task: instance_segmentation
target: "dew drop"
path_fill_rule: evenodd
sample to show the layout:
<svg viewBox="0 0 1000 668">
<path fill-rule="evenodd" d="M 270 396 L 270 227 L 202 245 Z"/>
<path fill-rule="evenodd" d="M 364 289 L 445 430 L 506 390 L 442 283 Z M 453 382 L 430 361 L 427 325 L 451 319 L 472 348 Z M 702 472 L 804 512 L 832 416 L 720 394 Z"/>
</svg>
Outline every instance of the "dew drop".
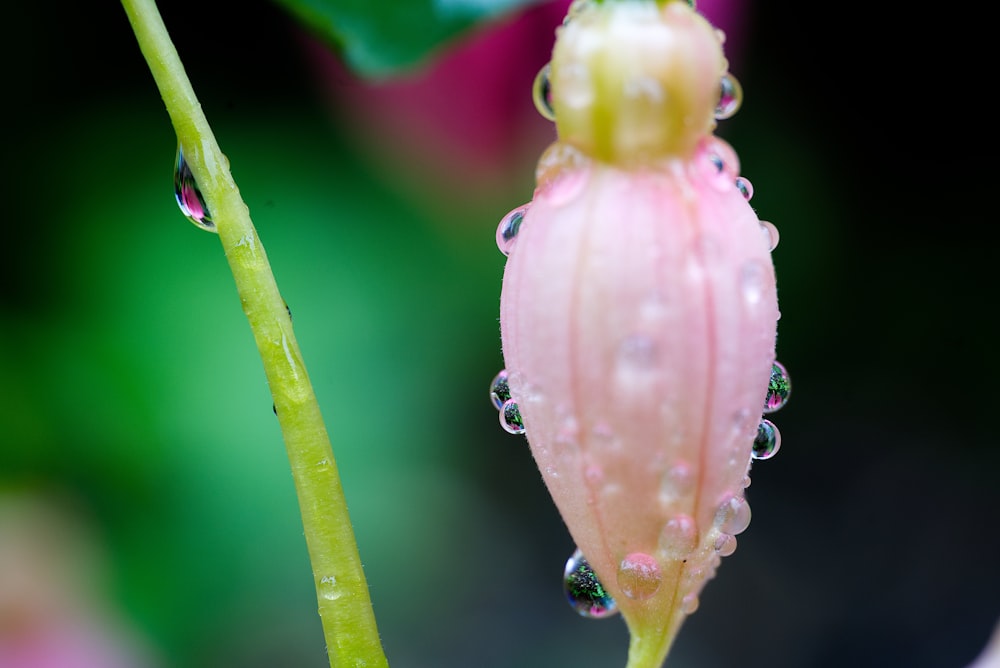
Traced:
<svg viewBox="0 0 1000 668">
<path fill-rule="evenodd" d="M 746 201 L 750 201 L 752 199 L 754 191 L 751 182 L 746 178 L 740 175 L 735 181 L 735 185 Z"/>
<path fill-rule="evenodd" d="M 662 477 L 660 487 L 660 499 L 666 506 L 678 499 L 685 497 L 693 492 L 695 484 L 693 473 L 690 466 L 685 462 L 678 462 L 669 468 Z"/>
<path fill-rule="evenodd" d="M 687 593 L 682 599 L 680 608 L 683 613 L 689 615 L 694 613 L 699 608 L 699 599 L 696 593 Z"/>
<path fill-rule="evenodd" d="M 700 150 L 709 176 L 724 176 L 721 182 L 727 185 L 739 175 L 740 164 L 738 156 L 730 144 L 717 136 L 713 135 L 703 140 Z"/>
<path fill-rule="evenodd" d="M 518 405 L 512 398 L 504 402 L 499 411 L 499 417 L 501 426 L 508 432 L 516 435 L 525 433 L 525 430 Z"/>
<path fill-rule="evenodd" d="M 336 600 L 342 597 L 344 592 L 338 584 L 336 577 L 331 575 L 327 575 L 320 579 L 318 589 L 321 596 L 327 600 Z"/>
<path fill-rule="evenodd" d="M 719 506 L 715 514 L 714 525 L 724 534 L 736 535 L 746 530 L 751 520 L 751 512 L 750 507 L 743 496 L 737 495 L 731 495 Z"/>
<path fill-rule="evenodd" d="M 752 451 L 752 457 L 756 460 L 764 460 L 772 458 L 779 451 L 781 440 L 780 433 L 774 423 L 767 419 L 762 419 L 758 427 L 756 435 L 753 442 Z"/>
<path fill-rule="evenodd" d="M 765 237 L 767 245 L 769 251 L 773 251 L 777 247 L 779 240 L 779 232 L 777 228 L 773 223 L 766 221 L 760 221 L 761 228 L 762 232 Z"/>
<path fill-rule="evenodd" d="M 533 83 L 532 95 L 535 106 L 539 113 L 546 119 L 550 121 L 555 121 L 555 114 L 552 103 L 551 76 L 551 65 L 547 63 L 538 72 Z"/>
<path fill-rule="evenodd" d="M 640 552 L 636 552 L 627 555 L 621 562 L 617 574 L 617 583 L 627 597 L 636 600 L 645 600 L 654 595 L 662 583 L 662 575 L 659 564 L 653 556 Z"/>
<path fill-rule="evenodd" d="M 739 280 L 743 295 L 747 304 L 754 305 L 760 302 L 763 296 L 765 281 L 765 271 L 763 265 L 758 261 L 748 261 L 741 269 Z"/>
<path fill-rule="evenodd" d="M 722 120 L 730 118 L 738 111 L 742 104 L 743 98 L 743 93 L 742 88 L 738 80 L 730 73 L 725 73 L 720 80 L 720 97 L 714 111 L 715 119 Z"/>
<path fill-rule="evenodd" d="M 493 379 L 490 386 L 490 397 L 493 404 L 497 410 L 502 409 L 505 402 L 511 398 L 509 386 L 509 375 L 505 368 L 499 372 Z"/>
<path fill-rule="evenodd" d="M 721 533 L 716 539 L 714 546 L 715 551 L 722 557 L 730 556 L 735 552 L 737 545 L 737 539 L 733 535 L 726 533 Z"/>
<path fill-rule="evenodd" d="M 659 537 L 659 547 L 665 558 L 676 560 L 687 558 L 695 550 L 698 540 L 698 532 L 696 522 L 689 514 L 677 514 L 669 519 L 662 530 Z"/>
<path fill-rule="evenodd" d="M 585 181 L 585 169 L 590 160 L 581 150 L 567 143 L 556 141 L 549 145 L 539 158 L 535 172 L 535 179 L 539 187 L 546 185 L 560 177 L 574 175 L 570 180 L 569 187 L 563 187 L 559 189 L 559 196 L 554 204 L 564 204 L 574 197 L 582 187 Z"/>
<path fill-rule="evenodd" d="M 209 212 L 189 166 L 179 146 L 178 147 L 174 175 L 174 191 L 176 200 L 181 211 L 190 221 L 200 228 L 210 232 L 217 233 L 216 226 Z"/>
<path fill-rule="evenodd" d="M 515 241 L 524 217 L 528 209 L 528 205 L 523 205 L 514 209 L 504 216 L 498 225 L 496 233 L 496 242 L 499 249 L 505 256 L 509 255 Z"/>
<path fill-rule="evenodd" d="M 574 610 L 582 616 L 595 619 L 606 618 L 617 612 L 617 604 L 601 583 L 580 550 L 578 548 L 569 559 L 566 564 L 564 572 L 563 585 L 567 600 Z"/>
<path fill-rule="evenodd" d="M 789 374 L 783 365 L 779 362 L 775 361 L 772 365 L 772 369 L 768 386 L 768 390 L 763 411 L 766 414 L 772 413 L 780 409 L 787 403 L 791 390 L 791 382 Z"/>
</svg>

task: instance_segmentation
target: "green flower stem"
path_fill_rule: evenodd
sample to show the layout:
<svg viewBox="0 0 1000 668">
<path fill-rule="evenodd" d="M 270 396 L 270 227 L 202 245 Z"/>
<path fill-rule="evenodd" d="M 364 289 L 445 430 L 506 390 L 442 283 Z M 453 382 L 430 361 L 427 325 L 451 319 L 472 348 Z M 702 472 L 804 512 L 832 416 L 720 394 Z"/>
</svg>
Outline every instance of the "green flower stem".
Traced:
<svg viewBox="0 0 1000 668">
<path fill-rule="evenodd" d="M 319 610 L 332 668 L 361 666 L 376 668 L 388 665 L 380 642 L 367 586 L 329 438 L 294 334 L 288 310 L 279 292 L 262 245 L 230 173 L 227 160 L 219 148 L 153 0 L 121 0 L 160 92 L 182 149 L 214 221 L 260 353 L 286 445 L 295 484 L 318 597 Z"/>
<path fill-rule="evenodd" d="M 666 633 L 659 632 L 655 629 L 637 629 L 629 627 L 630 641 L 628 659 L 626 668 L 661 668 L 664 664 L 677 630 Z"/>
</svg>

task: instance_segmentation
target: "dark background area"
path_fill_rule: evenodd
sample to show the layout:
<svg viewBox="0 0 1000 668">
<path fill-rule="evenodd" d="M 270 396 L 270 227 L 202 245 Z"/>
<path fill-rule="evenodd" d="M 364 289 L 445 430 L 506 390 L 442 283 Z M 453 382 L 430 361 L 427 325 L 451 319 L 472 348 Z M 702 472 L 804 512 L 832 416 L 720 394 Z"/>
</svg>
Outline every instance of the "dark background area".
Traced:
<svg viewBox="0 0 1000 668">
<path fill-rule="evenodd" d="M 777 458 L 756 464 L 748 496 L 755 518 L 680 634 L 668 666 L 802 668 L 865 667 L 966 668 L 1000 619 L 998 390 L 995 162 L 985 20 L 941 9 L 853 5 L 812 7 L 786 2 L 750 3 L 733 69 L 746 91 L 745 107 L 719 131 L 738 151 L 760 215 L 782 231 L 775 258 L 781 308 L 778 354 L 794 379 L 791 402 L 775 418 L 784 441 Z M 322 666 L 326 663 L 291 481 L 262 373 L 218 243 L 178 216 L 169 185 L 176 140 L 120 4 L 17 4 L 2 48 L 6 68 L 3 262 L 0 271 L 0 497 L 51 506 L 102 554 L 99 596 L 167 666 Z M 558 577 L 573 547 L 524 446 L 498 428 L 485 388 L 502 363 L 496 321 L 502 261 L 493 241 L 496 220 L 530 197 L 532 162 L 518 154 L 487 189 L 464 188 L 428 153 L 394 152 L 335 101 L 356 95 L 348 75 L 320 84 L 298 29 L 275 4 L 164 2 L 160 9 L 248 204 L 287 300 L 333 438 L 390 663 L 395 667 L 623 666 L 628 639 L 621 622 L 581 620 L 563 604 Z M 455 104 L 490 80 L 454 81 Z M 522 73 L 526 106 L 536 66 Z"/>
</svg>

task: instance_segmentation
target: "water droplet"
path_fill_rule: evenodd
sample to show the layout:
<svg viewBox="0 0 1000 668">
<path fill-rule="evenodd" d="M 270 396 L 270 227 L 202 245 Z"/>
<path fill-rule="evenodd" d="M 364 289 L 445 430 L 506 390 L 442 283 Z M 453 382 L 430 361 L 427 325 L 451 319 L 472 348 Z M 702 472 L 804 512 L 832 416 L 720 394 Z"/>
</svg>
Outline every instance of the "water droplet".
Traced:
<svg viewBox="0 0 1000 668">
<path fill-rule="evenodd" d="M 733 535 L 726 533 L 722 533 L 715 539 L 714 548 L 720 557 L 724 557 L 732 555 L 735 551 L 737 546 L 737 539 Z"/>
<path fill-rule="evenodd" d="M 525 431 L 518 404 L 510 398 L 502 404 L 499 413 L 500 425 L 508 432 L 516 435 L 525 433 Z"/>
<path fill-rule="evenodd" d="M 743 98 L 743 93 L 742 88 L 738 80 L 731 73 L 727 73 L 722 76 L 720 83 L 720 97 L 714 113 L 717 120 L 722 120 L 730 118 L 738 111 L 742 104 Z"/>
<path fill-rule="evenodd" d="M 678 462 L 668 469 L 661 480 L 660 491 L 660 501 L 668 506 L 678 499 L 687 496 L 693 492 L 695 483 L 693 473 L 690 466 L 685 462 Z"/>
<path fill-rule="evenodd" d="M 761 228 L 766 240 L 767 246 L 769 251 L 773 251 L 777 247 L 779 240 L 779 232 L 777 228 L 773 223 L 766 221 L 760 221 Z"/>
<path fill-rule="evenodd" d="M 529 205 L 524 205 L 514 209 L 504 216 L 498 225 L 496 233 L 496 241 L 499 249 L 506 257 L 510 253 Z"/>
<path fill-rule="evenodd" d="M 176 200 L 181 211 L 192 223 L 204 230 L 217 233 L 216 225 L 212 219 L 188 164 L 179 146 L 178 147 L 174 175 L 174 191 Z"/>
<path fill-rule="evenodd" d="M 656 559 L 650 555 L 640 552 L 636 552 L 627 555 L 620 563 L 617 575 L 617 583 L 627 597 L 636 600 L 644 600 L 654 595 L 662 582 L 662 574 Z"/>
<path fill-rule="evenodd" d="M 492 402 L 497 410 L 502 409 L 504 403 L 511 398 L 509 386 L 509 378 L 508 373 L 505 368 L 499 372 L 493 379 L 490 386 L 490 397 Z"/>
<path fill-rule="evenodd" d="M 763 266 L 760 261 L 753 260 L 745 263 L 741 269 L 740 276 L 740 285 L 747 304 L 754 305 L 760 302 L 763 296 L 765 280 L 765 271 Z"/>
<path fill-rule="evenodd" d="M 343 596 L 343 591 L 338 585 L 337 578 L 331 574 L 320 579 L 318 589 L 322 597 L 327 600 L 336 600 Z"/>
<path fill-rule="evenodd" d="M 546 119 L 550 121 L 555 121 L 555 114 L 552 103 L 551 77 L 551 66 L 547 63 L 538 72 L 533 83 L 533 101 L 538 112 Z"/>
<path fill-rule="evenodd" d="M 720 532 L 734 536 L 743 532 L 749 525 L 751 518 L 751 508 L 742 495 L 731 495 L 721 503 L 716 512 L 714 522 L 714 526 L 718 528 Z"/>
<path fill-rule="evenodd" d="M 582 616 L 596 619 L 609 617 L 617 611 L 617 604 L 601 583 L 580 550 L 578 548 L 566 563 L 563 582 L 565 594 L 570 605 Z"/>
<path fill-rule="evenodd" d="M 700 150 L 702 156 L 704 168 L 709 177 L 726 177 L 719 180 L 719 184 L 727 186 L 739 175 L 740 164 L 738 156 L 730 144 L 717 136 L 711 135 L 703 140 Z"/>
<path fill-rule="evenodd" d="M 568 179 L 560 179 L 569 181 L 568 187 L 561 187 L 558 192 L 558 200 L 553 204 L 564 204 L 574 197 L 582 187 L 585 181 L 586 167 L 591 161 L 581 150 L 567 143 L 556 141 L 549 145 L 539 158 L 535 172 L 535 178 L 538 186 L 541 187 L 561 177 L 573 177 Z"/>
<path fill-rule="evenodd" d="M 687 593 L 682 599 L 680 608 L 683 613 L 689 615 L 694 613 L 699 608 L 699 599 L 696 593 Z"/>
<path fill-rule="evenodd" d="M 780 433 L 775 425 L 770 420 L 762 419 L 758 427 L 757 433 L 753 442 L 752 451 L 752 457 L 756 460 L 764 460 L 772 458 L 779 451 L 781 440 Z"/>
<path fill-rule="evenodd" d="M 698 532 L 696 522 L 690 515 L 678 514 L 669 519 L 662 530 L 659 539 L 659 547 L 665 558 L 676 560 L 687 558 L 695 549 L 698 542 Z"/>
<path fill-rule="evenodd" d="M 750 201 L 752 199 L 754 190 L 752 184 L 747 178 L 740 176 L 735 181 L 735 185 L 746 201 Z"/>
<path fill-rule="evenodd" d="M 791 390 L 791 382 L 789 374 L 783 365 L 779 362 L 775 361 L 772 365 L 772 369 L 768 386 L 768 390 L 763 411 L 766 414 L 772 413 L 780 409 L 787 403 Z"/>
</svg>

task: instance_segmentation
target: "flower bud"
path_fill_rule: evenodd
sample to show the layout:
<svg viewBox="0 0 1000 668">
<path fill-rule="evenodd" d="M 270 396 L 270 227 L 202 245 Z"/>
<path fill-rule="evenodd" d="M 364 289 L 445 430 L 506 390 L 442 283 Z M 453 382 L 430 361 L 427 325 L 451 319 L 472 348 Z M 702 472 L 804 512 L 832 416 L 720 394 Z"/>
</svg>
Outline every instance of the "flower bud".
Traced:
<svg viewBox="0 0 1000 668">
<path fill-rule="evenodd" d="M 507 257 L 501 299 L 501 336 L 506 367 L 505 386 L 543 478 L 579 550 L 621 612 L 633 635 L 629 659 L 637 665 L 660 665 L 683 619 L 697 607 L 699 593 L 751 519 L 743 490 L 772 371 L 778 314 L 775 279 L 767 233 L 737 182 L 740 167 L 730 146 L 711 134 L 725 66 L 718 35 L 684 2 L 605 1 L 580 4 L 558 34 L 551 67 L 551 97 L 560 139 L 540 159 L 534 196 L 511 234 L 502 236 Z"/>
</svg>

